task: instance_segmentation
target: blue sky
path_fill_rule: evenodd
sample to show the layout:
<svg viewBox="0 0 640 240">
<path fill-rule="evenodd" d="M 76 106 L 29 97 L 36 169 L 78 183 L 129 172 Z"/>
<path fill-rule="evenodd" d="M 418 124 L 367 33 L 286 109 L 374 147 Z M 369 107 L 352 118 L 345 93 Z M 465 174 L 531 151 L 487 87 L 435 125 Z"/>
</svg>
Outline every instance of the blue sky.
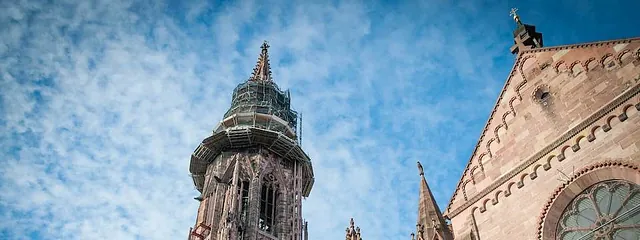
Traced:
<svg viewBox="0 0 640 240">
<path fill-rule="evenodd" d="M 264 39 L 269 41 L 274 80 L 283 88 L 291 89 L 294 108 L 303 114 L 303 147 L 312 158 L 317 181 L 303 208 L 312 239 L 340 239 L 353 216 L 367 239 L 406 239 L 415 227 L 419 181 L 416 161 L 422 161 L 429 183 L 441 208 L 445 208 L 514 60 L 509 51 L 514 24 L 508 13 L 511 7 L 518 7 L 523 22 L 537 25 L 546 46 L 640 36 L 635 17 L 639 1 L 468 1 L 457 5 L 445 0 L 395 2 L 321 1 L 230 1 L 214 2 L 192 1 L 43 1 L 17 0 L 0 4 L 0 117 L 0 239 L 184 239 L 196 216 L 196 193 L 188 173 L 189 155 L 215 126 L 229 106 L 233 88 L 249 77 Z"/>
</svg>

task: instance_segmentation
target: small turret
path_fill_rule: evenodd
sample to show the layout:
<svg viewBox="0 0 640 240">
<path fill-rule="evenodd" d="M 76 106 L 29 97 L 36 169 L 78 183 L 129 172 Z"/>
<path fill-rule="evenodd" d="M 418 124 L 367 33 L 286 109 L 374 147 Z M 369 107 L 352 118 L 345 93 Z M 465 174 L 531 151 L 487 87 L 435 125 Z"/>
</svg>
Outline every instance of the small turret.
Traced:
<svg viewBox="0 0 640 240">
<path fill-rule="evenodd" d="M 511 54 L 517 54 L 524 50 L 543 47 L 542 34 L 536 31 L 536 27 L 532 25 L 523 24 L 517 12 L 518 8 L 511 8 L 510 14 L 513 18 L 516 23 L 516 28 L 513 33 L 514 41 L 514 45 L 510 48 Z"/>
</svg>

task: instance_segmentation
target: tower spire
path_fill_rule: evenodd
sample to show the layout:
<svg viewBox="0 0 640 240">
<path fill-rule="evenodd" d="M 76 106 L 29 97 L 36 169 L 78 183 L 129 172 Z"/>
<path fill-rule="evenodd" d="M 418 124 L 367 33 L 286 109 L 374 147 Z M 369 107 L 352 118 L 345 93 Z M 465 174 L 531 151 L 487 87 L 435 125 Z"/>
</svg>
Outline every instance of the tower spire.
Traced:
<svg viewBox="0 0 640 240">
<path fill-rule="evenodd" d="M 269 46 L 267 41 L 264 41 L 261 47 L 261 52 L 258 58 L 257 64 L 254 68 L 249 81 L 262 82 L 270 82 L 272 81 L 270 64 L 269 59 L 268 50 Z"/>
<path fill-rule="evenodd" d="M 201 202 L 196 217 L 195 225 L 190 230 L 189 240 L 222 239 L 291 239 L 308 240 L 308 224 L 302 217 L 303 199 L 309 196 L 315 180 L 311 160 L 296 140 L 297 114 L 291 107 L 291 97 L 289 91 L 282 91 L 271 79 L 270 63 L 268 57 L 268 43 L 264 42 L 256 65 L 250 78 L 237 86 L 233 91 L 230 107 L 211 135 L 204 139 L 190 156 L 189 171 L 195 187 L 202 194 L 196 199 Z M 266 168 L 273 170 L 266 174 L 257 174 Z M 263 126 L 269 126 L 270 134 L 265 134 Z M 247 116 L 252 116 L 252 121 L 245 121 Z M 277 140 L 278 147 L 273 146 Z"/>
<path fill-rule="evenodd" d="M 346 230 L 346 235 L 345 239 L 348 240 L 362 240 L 360 230 L 360 228 L 355 226 L 355 224 L 353 218 L 351 218 L 350 221 L 350 225 Z"/>
<path fill-rule="evenodd" d="M 417 236 L 417 240 L 432 240 L 430 239 L 448 240 L 453 239 L 449 229 L 436 202 L 424 176 L 424 169 L 419 161 L 417 164 L 421 180 L 419 196 L 418 218 L 416 228 Z"/>
</svg>

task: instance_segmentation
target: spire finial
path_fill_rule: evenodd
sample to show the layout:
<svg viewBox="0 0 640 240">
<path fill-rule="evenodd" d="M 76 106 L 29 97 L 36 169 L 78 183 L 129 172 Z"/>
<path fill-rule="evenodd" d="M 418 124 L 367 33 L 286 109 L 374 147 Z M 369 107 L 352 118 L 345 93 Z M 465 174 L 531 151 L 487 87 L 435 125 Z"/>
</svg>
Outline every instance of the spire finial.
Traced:
<svg viewBox="0 0 640 240">
<path fill-rule="evenodd" d="M 419 175 L 421 176 L 425 175 L 424 174 L 423 168 L 420 162 L 418 160 L 417 164 L 419 171 Z"/>
<path fill-rule="evenodd" d="M 353 228 L 354 226 L 354 220 L 352 217 L 350 220 L 350 227 Z"/>
<path fill-rule="evenodd" d="M 261 46 L 261 52 L 258 58 L 257 64 L 253 70 L 251 77 L 250 76 L 249 81 L 253 81 L 260 82 L 262 81 L 267 82 L 272 81 L 270 65 L 268 55 L 268 48 L 270 47 L 266 39 Z"/>
<path fill-rule="evenodd" d="M 514 16 L 513 17 L 514 20 L 517 24 L 522 25 L 522 23 L 518 14 L 517 13 L 518 9 L 516 8 L 512 8 L 510 12 L 510 16 Z"/>
<path fill-rule="evenodd" d="M 517 54 L 522 51 L 535 48 L 539 48 L 543 47 L 542 34 L 536 31 L 536 27 L 532 25 L 522 23 L 520 17 L 517 13 L 518 9 L 513 7 L 510 11 L 510 16 L 512 16 L 517 25 L 513 33 L 514 41 L 514 45 L 510 48 L 511 54 Z"/>
</svg>

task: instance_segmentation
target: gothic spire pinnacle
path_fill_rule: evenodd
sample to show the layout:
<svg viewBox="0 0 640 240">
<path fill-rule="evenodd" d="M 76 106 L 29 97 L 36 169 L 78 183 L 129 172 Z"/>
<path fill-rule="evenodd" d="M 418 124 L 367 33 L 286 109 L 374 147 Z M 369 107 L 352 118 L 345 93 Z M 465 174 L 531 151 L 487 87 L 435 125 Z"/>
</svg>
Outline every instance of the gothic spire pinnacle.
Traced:
<svg viewBox="0 0 640 240">
<path fill-rule="evenodd" d="M 257 64 L 254 68 L 249 81 L 262 82 L 270 82 L 272 81 L 270 64 L 269 59 L 268 50 L 269 46 L 267 41 L 264 41 L 261 47 L 261 52 L 258 58 Z"/>
<path fill-rule="evenodd" d="M 447 240 L 451 239 L 451 236 L 446 227 L 446 223 L 431 191 L 427 183 L 422 166 L 418 161 L 418 167 L 420 174 L 421 181 L 420 185 L 418 213 L 418 219 L 416 224 L 418 239 L 433 239 L 436 235 Z"/>
<path fill-rule="evenodd" d="M 362 240 L 360 230 L 360 228 L 355 226 L 355 224 L 353 218 L 351 218 L 350 221 L 350 225 L 346 230 L 346 240 Z"/>
</svg>

